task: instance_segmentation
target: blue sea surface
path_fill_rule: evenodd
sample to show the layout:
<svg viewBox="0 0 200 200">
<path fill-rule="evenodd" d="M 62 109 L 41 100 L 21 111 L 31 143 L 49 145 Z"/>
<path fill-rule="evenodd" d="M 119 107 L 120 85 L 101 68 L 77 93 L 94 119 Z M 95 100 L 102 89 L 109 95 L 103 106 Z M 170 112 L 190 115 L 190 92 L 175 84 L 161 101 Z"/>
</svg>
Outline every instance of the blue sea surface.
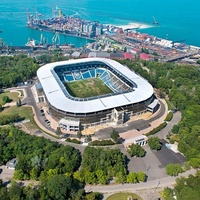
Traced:
<svg viewBox="0 0 200 200">
<path fill-rule="evenodd" d="M 125 25 L 134 22 L 138 22 L 148 24 L 152 26 L 154 16 L 159 23 L 160 24 L 147 29 L 140 29 L 141 32 L 175 41 L 183 41 L 188 44 L 198 46 L 200 46 L 200 11 L 199 13 L 200 4 L 199 0 L 152 0 L 75 0 L 39 0 L 26 1 L 18 0 L 13 1 L 9 0 L 1 0 L 0 7 L 0 30 L 2 30 L 0 37 L 9 45 L 23 45 L 27 42 L 28 38 L 33 39 L 40 40 L 41 31 L 32 30 L 27 28 L 26 23 L 27 19 L 26 8 L 31 14 L 35 15 L 35 8 L 44 15 L 44 18 L 52 17 L 52 8 L 57 7 L 62 10 L 63 14 L 75 16 L 90 20 L 96 20 L 102 23 L 120 25 Z M 84 45 L 89 41 L 85 39 L 67 36 L 61 36 L 61 43 L 73 43 L 77 47 Z M 43 33 L 43 34 L 51 44 L 53 35 L 52 33 Z"/>
</svg>

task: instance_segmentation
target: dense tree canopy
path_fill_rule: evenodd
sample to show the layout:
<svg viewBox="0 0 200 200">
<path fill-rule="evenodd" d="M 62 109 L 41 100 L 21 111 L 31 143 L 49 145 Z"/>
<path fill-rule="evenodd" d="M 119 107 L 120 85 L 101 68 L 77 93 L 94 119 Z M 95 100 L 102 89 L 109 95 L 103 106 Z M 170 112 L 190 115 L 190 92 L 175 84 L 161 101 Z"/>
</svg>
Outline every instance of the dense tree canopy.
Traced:
<svg viewBox="0 0 200 200">
<path fill-rule="evenodd" d="M 10 159 L 17 157 L 18 161 L 17 166 L 16 164 L 15 178 L 23 180 L 26 179 L 38 179 L 41 175 L 41 180 L 45 173 L 46 178 L 51 177 L 52 174 L 57 174 L 72 173 L 78 169 L 80 165 L 80 154 L 77 150 L 70 146 L 64 146 L 41 137 L 32 136 L 24 134 L 23 132 L 13 127 L 9 128 L 1 128 L 0 131 L 0 147 L 0 163 L 6 163 Z"/>
<path fill-rule="evenodd" d="M 7 87 L 15 86 L 16 84 L 20 82 L 24 82 L 30 79 L 34 76 L 35 76 L 37 70 L 41 64 L 45 64 L 50 62 L 54 62 L 62 60 L 66 60 L 66 57 L 59 56 L 59 58 L 56 54 L 54 55 L 43 55 L 36 58 L 38 59 L 27 57 L 26 55 L 10 56 L 1 56 L 0 59 L 0 88 Z"/>
<path fill-rule="evenodd" d="M 85 178 L 86 183 L 99 183 L 104 184 L 108 182 L 108 180 L 116 176 L 117 176 L 117 174 L 121 172 L 124 177 L 127 173 L 126 159 L 125 155 L 123 155 L 119 149 L 109 149 L 97 148 L 87 147 L 84 152 L 83 156 L 82 165 L 82 171 Z"/>
<path fill-rule="evenodd" d="M 28 57 L 24 55 L 19 55 L 21 56 L 1 56 L 0 59 L 0 88 L 5 87 L 10 87 L 15 85 L 19 82 L 23 82 L 28 80 L 34 76 L 35 76 L 36 72 L 37 68 L 38 70 L 38 65 L 33 58 L 28 58 Z"/>
</svg>

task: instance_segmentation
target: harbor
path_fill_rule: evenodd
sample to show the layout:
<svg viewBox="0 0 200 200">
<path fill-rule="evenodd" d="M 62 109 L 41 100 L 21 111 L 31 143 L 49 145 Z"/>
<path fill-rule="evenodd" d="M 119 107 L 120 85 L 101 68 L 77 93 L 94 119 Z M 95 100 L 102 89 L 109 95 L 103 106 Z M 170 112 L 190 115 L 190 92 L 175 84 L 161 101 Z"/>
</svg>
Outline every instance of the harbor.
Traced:
<svg viewBox="0 0 200 200">
<path fill-rule="evenodd" d="M 104 24 L 94 20 L 94 21 L 83 19 L 78 16 L 71 16 L 64 13 L 58 7 L 54 8 L 52 6 L 52 17 L 46 17 L 35 8 L 34 14 L 32 14 L 26 9 L 27 22 L 24 25 L 36 36 L 27 38 L 27 40 L 23 45 L 27 48 L 21 47 L 21 52 L 25 51 L 29 53 L 33 51 L 48 53 L 49 51 L 58 50 L 62 52 L 62 54 L 70 56 L 74 54 L 77 57 L 86 57 L 90 56 L 101 57 L 108 57 L 112 59 L 122 59 L 126 58 L 131 59 L 143 59 L 149 61 L 158 61 L 163 62 L 182 61 L 195 63 L 198 57 L 200 49 L 199 47 L 191 45 L 187 45 L 185 39 L 177 40 L 173 41 L 168 39 L 168 35 L 166 38 L 160 38 L 146 33 L 142 33 L 139 31 L 153 27 L 160 27 L 160 22 L 152 15 L 152 22 L 148 24 L 138 22 L 130 23 L 127 25 L 122 25 Z M 1 41 L 0 44 L 2 52 L 10 53 L 12 48 L 19 52 L 19 46 L 15 45 L 9 45 Z M 73 38 L 80 39 L 79 45 L 78 49 L 71 41 Z M 190 57 L 196 58 L 190 61 Z M 70 36 L 70 40 L 65 39 Z M 85 39 L 85 43 L 81 42 Z M 127 55 L 123 55 L 124 51 Z"/>
</svg>

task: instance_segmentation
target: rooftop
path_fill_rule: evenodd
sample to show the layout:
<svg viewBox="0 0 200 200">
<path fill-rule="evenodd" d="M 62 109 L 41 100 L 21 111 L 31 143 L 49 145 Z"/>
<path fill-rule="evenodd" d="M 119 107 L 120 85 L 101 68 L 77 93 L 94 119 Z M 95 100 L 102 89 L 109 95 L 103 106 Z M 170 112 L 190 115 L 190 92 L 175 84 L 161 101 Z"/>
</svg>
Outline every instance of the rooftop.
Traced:
<svg viewBox="0 0 200 200">
<path fill-rule="evenodd" d="M 104 58 L 86 58 L 84 59 L 80 59 L 64 61 L 52 63 L 47 64 L 38 69 L 37 74 L 39 80 L 42 86 L 45 93 L 47 99 L 51 105 L 58 109 L 66 112 L 75 113 L 87 113 L 96 112 L 113 108 L 127 105 L 136 103 L 147 100 L 149 98 L 153 95 L 153 87 L 143 78 L 136 74 L 127 67 L 113 60 Z M 82 63 L 86 63 L 89 62 L 102 62 L 116 70 L 122 74 L 128 79 L 133 82 L 138 86 L 134 87 L 134 91 L 118 94 L 114 96 L 101 97 L 86 101 L 76 101 L 73 99 L 67 97 L 66 94 L 67 92 L 64 86 L 54 71 L 54 67 L 58 66 Z"/>
</svg>

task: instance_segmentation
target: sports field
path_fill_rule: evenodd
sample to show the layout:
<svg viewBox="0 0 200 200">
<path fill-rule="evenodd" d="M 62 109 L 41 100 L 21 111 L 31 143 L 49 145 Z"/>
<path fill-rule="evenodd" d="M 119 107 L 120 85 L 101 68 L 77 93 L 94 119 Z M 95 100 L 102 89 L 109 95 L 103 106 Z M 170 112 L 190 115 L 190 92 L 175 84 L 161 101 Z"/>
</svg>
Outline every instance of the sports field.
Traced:
<svg viewBox="0 0 200 200">
<path fill-rule="evenodd" d="M 86 79 L 78 81 L 69 82 L 65 83 L 66 88 L 70 94 L 71 95 L 75 97 L 84 98 L 85 98 L 102 95 L 105 94 L 113 93 L 113 92 L 103 81 L 98 78 L 93 78 L 91 79 Z"/>
</svg>

